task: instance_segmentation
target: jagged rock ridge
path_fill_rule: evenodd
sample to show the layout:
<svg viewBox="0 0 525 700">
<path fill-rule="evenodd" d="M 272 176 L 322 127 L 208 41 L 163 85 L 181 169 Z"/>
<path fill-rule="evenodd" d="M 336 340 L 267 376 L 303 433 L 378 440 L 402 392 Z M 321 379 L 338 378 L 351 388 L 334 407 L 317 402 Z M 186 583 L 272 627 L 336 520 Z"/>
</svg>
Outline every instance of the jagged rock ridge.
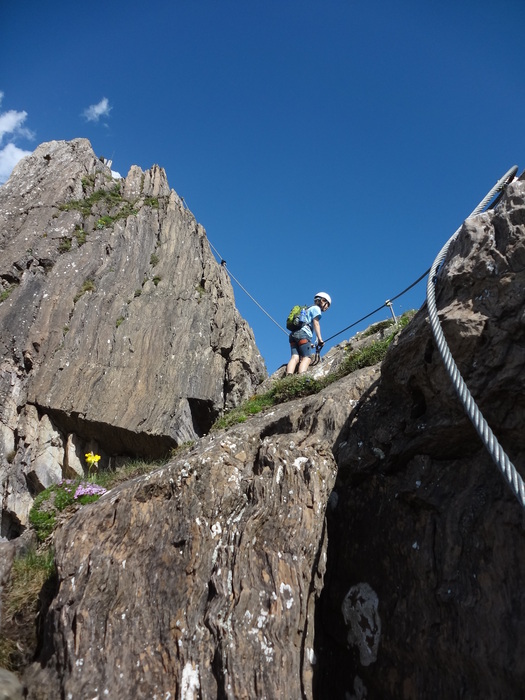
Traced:
<svg viewBox="0 0 525 700">
<path fill-rule="evenodd" d="M 169 449 L 206 433 L 219 413 L 248 396 L 267 373 L 249 327 L 236 311 L 229 277 L 211 254 L 205 232 L 169 185 L 163 170 L 156 165 L 145 173 L 134 165 L 125 179 L 115 180 L 108 165 L 96 158 L 87 139 L 43 144 L 17 165 L 9 181 L 0 189 L 0 327 L 0 453 L 3 490 L 3 535 L 15 534 L 26 522 L 32 494 L 63 477 L 84 472 L 83 454 L 93 448 L 102 455 L 102 467 L 119 455 L 157 457 L 168 453 Z"/>
</svg>

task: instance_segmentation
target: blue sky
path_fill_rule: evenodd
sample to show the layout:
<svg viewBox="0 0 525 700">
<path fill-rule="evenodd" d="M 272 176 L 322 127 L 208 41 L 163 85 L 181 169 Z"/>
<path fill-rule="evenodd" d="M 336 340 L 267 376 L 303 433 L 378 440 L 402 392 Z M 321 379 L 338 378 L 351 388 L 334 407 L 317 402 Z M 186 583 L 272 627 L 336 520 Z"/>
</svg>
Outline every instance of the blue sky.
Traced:
<svg viewBox="0 0 525 700">
<path fill-rule="evenodd" d="M 525 3 L 521 0 L 440 0 L 367 0 L 169 0 L 79 3 L 27 1 L 0 5 L 0 176 L 5 178 L 16 158 L 48 140 L 87 137 L 98 155 L 113 159 L 113 169 L 125 176 L 134 163 L 145 170 L 156 163 L 165 168 L 170 186 L 184 199 L 233 274 L 280 326 L 294 303 L 308 303 L 316 291 L 329 291 L 334 303 L 322 320 L 322 333 L 327 339 L 399 293 L 429 268 L 442 246 L 495 182 L 514 164 L 525 168 Z M 287 337 L 233 281 L 237 306 L 253 329 L 270 373 L 289 359 Z M 420 306 L 425 298 L 425 281 L 393 303 L 395 314 Z M 387 309 L 328 343 L 326 349 L 390 314 Z"/>
</svg>

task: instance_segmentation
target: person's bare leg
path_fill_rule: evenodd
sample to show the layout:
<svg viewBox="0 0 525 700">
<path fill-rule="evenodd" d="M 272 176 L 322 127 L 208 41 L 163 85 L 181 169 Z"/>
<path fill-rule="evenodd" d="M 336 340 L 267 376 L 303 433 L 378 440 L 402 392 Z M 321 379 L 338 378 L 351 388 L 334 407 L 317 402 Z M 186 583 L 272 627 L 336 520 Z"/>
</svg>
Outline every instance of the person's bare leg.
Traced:
<svg viewBox="0 0 525 700">
<path fill-rule="evenodd" d="M 299 361 L 299 356 L 297 355 L 292 355 L 287 365 L 286 371 L 286 375 L 293 375 L 295 372 L 297 365 Z"/>
<path fill-rule="evenodd" d="M 299 374 L 306 372 L 311 362 L 311 357 L 307 356 L 309 357 L 305 357 L 301 358 L 301 360 L 299 364 L 299 371 L 298 369 Z"/>
</svg>

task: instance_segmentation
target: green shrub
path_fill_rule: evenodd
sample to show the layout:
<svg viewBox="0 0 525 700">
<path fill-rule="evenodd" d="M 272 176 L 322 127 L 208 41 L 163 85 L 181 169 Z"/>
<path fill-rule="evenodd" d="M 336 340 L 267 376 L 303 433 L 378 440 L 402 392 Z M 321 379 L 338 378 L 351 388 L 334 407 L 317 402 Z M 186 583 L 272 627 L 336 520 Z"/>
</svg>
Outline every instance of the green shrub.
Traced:
<svg viewBox="0 0 525 700">
<path fill-rule="evenodd" d="M 35 531 L 38 539 L 42 542 L 51 534 L 55 527 L 57 514 L 76 504 L 84 505 L 98 500 L 105 490 L 93 481 L 86 482 L 78 478 L 74 480 L 67 479 L 57 484 L 52 485 L 40 493 L 35 499 L 29 514 L 29 520 Z"/>
<path fill-rule="evenodd" d="M 95 176 L 96 175 L 93 174 L 82 177 L 81 181 L 84 192 L 88 189 L 92 189 L 94 187 L 95 183 Z"/>
<path fill-rule="evenodd" d="M 293 399 L 317 393 L 324 387 L 322 381 L 317 380 L 308 374 L 302 374 L 300 375 L 295 375 L 276 381 L 269 393 L 273 399 L 274 404 L 284 403 Z"/>
<path fill-rule="evenodd" d="M 97 484 L 109 490 L 109 489 L 122 482 L 149 473 L 155 469 L 165 465 L 169 458 L 168 455 L 165 459 L 151 460 L 145 460 L 138 458 L 131 458 L 127 460 L 114 471 L 102 470 L 97 473 L 94 480 Z"/>
<path fill-rule="evenodd" d="M 361 338 L 368 337 L 374 334 L 391 327 L 394 325 L 394 321 L 391 319 L 387 319 L 371 326 L 364 332 L 360 336 Z"/>
<path fill-rule="evenodd" d="M 40 506 L 41 502 L 37 502 L 36 498 L 29 515 L 29 521 L 35 530 L 37 537 L 40 541 L 44 541 L 52 532 L 55 526 L 56 519 L 56 515 L 54 511 L 40 510 Z"/>
<path fill-rule="evenodd" d="M 383 360 L 390 344 L 397 333 L 393 333 L 381 340 L 376 341 L 370 345 L 358 351 L 349 353 L 340 367 L 339 372 L 344 376 L 365 367 L 374 365 Z"/>
<path fill-rule="evenodd" d="M 273 397 L 268 393 L 252 397 L 239 406 L 226 413 L 215 422 L 212 429 L 218 429 L 230 427 L 236 424 L 245 422 L 247 418 L 260 412 L 265 409 L 274 405 Z"/>
</svg>

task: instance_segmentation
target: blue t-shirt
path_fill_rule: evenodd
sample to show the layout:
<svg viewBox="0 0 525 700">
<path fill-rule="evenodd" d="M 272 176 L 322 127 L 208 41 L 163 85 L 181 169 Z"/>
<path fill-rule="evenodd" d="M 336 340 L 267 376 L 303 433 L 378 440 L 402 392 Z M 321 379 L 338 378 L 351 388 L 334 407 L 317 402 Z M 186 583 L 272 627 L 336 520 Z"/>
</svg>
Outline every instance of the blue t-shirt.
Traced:
<svg viewBox="0 0 525 700">
<path fill-rule="evenodd" d="M 313 320 L 321 316 L 321 311 L 320 307 L 316 305 L 313 305 L 306 310 L 307 322 L 303 325 L 299 331 L 295 331 L 293 335 L 299 334 L 303 337 L 307 337 L 312 340 L 313 334 Z"/>
</svg>

